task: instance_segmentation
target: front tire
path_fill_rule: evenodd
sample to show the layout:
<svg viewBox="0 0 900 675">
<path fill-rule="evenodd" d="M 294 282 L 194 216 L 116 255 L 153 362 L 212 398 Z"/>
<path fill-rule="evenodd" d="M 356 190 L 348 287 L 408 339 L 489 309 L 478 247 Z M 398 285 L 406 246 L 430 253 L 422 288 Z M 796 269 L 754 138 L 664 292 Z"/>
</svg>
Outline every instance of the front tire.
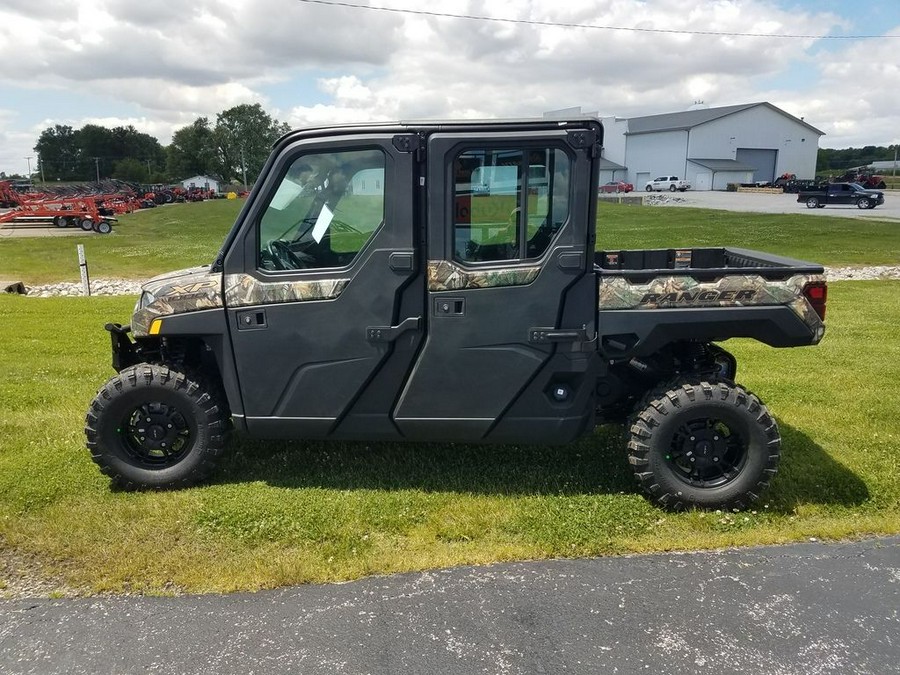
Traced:
<svg viewBox="0 0 900 675">
<path fill-rule="evenodd" d="M 806 199 L 806 204 L 807 208 L 811 209 L 819 207 L 819 199 L 815 197 L 810 197 Z"/>
<path fill-rule="evenodd" d="M 677 188 L 676 187 L 674 184 L 671 184 L 669 188 L 670 193 L 671 192 L 675 192 Z"/>
<path fill-rule="evenodd" d="M 166 489 L 186 487 L 205 480 L 213 471 L 224 449 L 230 418 L 227 407 L 214 390 L 199 379 L 169 367 L 144 363 L 127 368 L 109 380 L 99 391 L 88 411 L 85 424 L 86 444 L 93 460 L 117 487 L 128 490 L 145 489 Z"/>
<path fill-rule="evenodd" d="M 641 486 L 650 499 L 664 508 L 678 510 L 694 507 L 709 509 L 744 509 L 757 500 L 776 473 L 780 457 L 781 439 L 776 422 L 760 400 L 741 386 L 722 381 L 676 380 L 648 394 L 637 406 L 628 431 L 629 462 Z"/>
<path fill-rule="evenodd" d="M 645 191 L 648 192 L 653 192 L 653 186 L 648 184 L 645 188 Z"/>
<path fill-rule="evenodd" d="M 867 198 L 860 198 L 857 202 L 857 207 L 862 210 L 870 208 L 870 200 Z"/>
</svg>

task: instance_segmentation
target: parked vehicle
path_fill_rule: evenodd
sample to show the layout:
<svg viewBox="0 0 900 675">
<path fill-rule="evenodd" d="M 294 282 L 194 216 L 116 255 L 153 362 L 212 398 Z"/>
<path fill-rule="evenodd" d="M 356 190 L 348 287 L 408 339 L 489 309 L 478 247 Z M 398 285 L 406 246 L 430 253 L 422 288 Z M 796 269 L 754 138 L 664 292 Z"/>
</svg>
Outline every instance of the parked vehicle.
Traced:
<svg viewBox="0 0 900 675">
<path fill-rule="evenodd" d="M 647 192 L 668 190 L 673 192 L 677 190 L 683 192 L 691 188 L 690 182 L 684 180 L 680 180 L 678 176 L 660 176 L 647 183 L 645 189 Z"/>
<path fill-rule="evenodd" d="M 634 189 L 633 184 L 622 181 L 610 181 L 600 186 L 599 191 L 603 193 L 631 193 Z"/>
<path fill-rule="evenodd" d="M 797 201 L 806 204 L 807 208 L 823 208 L 827 205 L 854 205 L 861 209 L 874 209 L 877 205 L 884 204 L 884 194 L 880 191 L 866 189 L 855 183 L 830 183 L 825 188 L 812 191 L 802 191 L 798 193 Z"/>
<path fill-rule="evenodd" d="M 883 176 L 871 174 L 865 171 L 852 170 L 847 172 L 837 180 L 841 182 L 852 183 L 857 183 L 865 189 L 873 189 L 882 190 L 886 189 L 886 184 Z"/>
<path fill-rule="evenodd" d="M 798 179 L 795 174 L 789 173 L 785 173 L 777 179 L 774 184 L 775 187 L 781 187 L 785 193 L 790 193 L 795 194 L 801 191 L 814 191 L 823 189 L 827 186 L 827 182 L 814 179 Z"/>
<path fill-rule="evenodd" d="M 156 277 L 144 285 L 129 326 L 108 323 L 115 376 L 100 388 L 86 415 L 86 444 L 99 468 L 123 489 L 175 488 L 203 481 L 215 470 L 231 427 L 257 438 L 562 444 L 581 438 L 601 422 L 625 422 L 624 453 L 646 495 L 663 508 L 744 508 L 759 498 L 778 468 L 781 438 L 774 418 L 757 396 L 735 382 L 737 360 L 716 342 L 732 337 L 753 338 L 776 347 L 815 345 L 823 338 L 827 288 L 822 266 L 741 249 L 595 250 L 598 177 L 603 128 L 597 120 L 400 123 L 306 129 L 288 134 L 279 141 L 213 264 Z M 519 188 L 473 189 L 472 172 L 488 173 L 491 166 L 518 166 Z M 531 176 L 525 166 L 546 165 L 545 174 Z"/>
</svg>

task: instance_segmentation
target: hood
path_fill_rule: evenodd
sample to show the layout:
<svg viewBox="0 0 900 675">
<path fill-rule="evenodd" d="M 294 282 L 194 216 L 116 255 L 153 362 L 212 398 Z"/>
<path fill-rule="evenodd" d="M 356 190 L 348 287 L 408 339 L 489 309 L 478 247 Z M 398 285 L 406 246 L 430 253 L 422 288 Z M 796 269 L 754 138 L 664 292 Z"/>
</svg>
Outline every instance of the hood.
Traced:
<svg viewBox="0 0 900 675">
<path fill-rule="evenodd" d="M 201 266 L 167 273 L 154 277 L 145 283 L 131 322 L 132 331 L 135 337 L 143 337 L 149 335 L 150 326 L 155 319 L 176 314 L 224 307 L 221 272 L 211 272 L 209 266 Z"/>
</svg>

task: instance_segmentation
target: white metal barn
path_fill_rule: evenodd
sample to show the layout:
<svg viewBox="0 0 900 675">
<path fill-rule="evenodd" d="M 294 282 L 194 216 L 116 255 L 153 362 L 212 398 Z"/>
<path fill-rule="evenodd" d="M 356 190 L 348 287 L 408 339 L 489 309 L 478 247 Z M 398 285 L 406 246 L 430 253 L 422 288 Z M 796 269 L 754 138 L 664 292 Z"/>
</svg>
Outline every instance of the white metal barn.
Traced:
<svg viewBox="0 0 900 675">
<path fill-rule="evenodd" d="M 605 133 L 603 157 L 608 163 L 601 167 L 600 184 L 612 180 L 628 180 L 639 192 L 655 176 L 676 175 L 689 181 L 695 190 L 724 190 L 727 184 L 772 181 L 784 173 L 794 173 L 799 178 L 813 178 L 815 173 L 819 137 L 823 132 L 767 102 L 763 102 L 625 119 L 603 118 Z"/>
<path fill-rule="evenodd" d="M 198 188 L 204 190 L 212 190 L 218 193 L 219 191 L 219 180 L 213 177 L 202 175 L 198 175 L 181 181 L 182 186 L 187 190 L 194 188 Z"/>
</svg>

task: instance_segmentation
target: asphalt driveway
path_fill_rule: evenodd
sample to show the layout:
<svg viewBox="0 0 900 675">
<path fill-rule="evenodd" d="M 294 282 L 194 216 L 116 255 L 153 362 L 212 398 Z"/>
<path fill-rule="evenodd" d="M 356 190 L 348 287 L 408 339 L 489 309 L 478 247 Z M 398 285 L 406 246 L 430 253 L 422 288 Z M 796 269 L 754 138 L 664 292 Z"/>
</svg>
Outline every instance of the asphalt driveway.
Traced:
<svg viewBox="0 0 900 675">
<path fill-rule="evenodd" d="M 371 578 L 341 585 L 307 586 L 253 594 L 159 598 L 138 597 L 0 601 L 0 673 L 347 673 L 409 674 L 480 673 L 511 675 L 529 673 L 745 673 L 790 674 L 896 672 L 900 656 L 900 536 L 847 543 L 818 543 L 711 552 L 517 563 Z"/>
</svg>

